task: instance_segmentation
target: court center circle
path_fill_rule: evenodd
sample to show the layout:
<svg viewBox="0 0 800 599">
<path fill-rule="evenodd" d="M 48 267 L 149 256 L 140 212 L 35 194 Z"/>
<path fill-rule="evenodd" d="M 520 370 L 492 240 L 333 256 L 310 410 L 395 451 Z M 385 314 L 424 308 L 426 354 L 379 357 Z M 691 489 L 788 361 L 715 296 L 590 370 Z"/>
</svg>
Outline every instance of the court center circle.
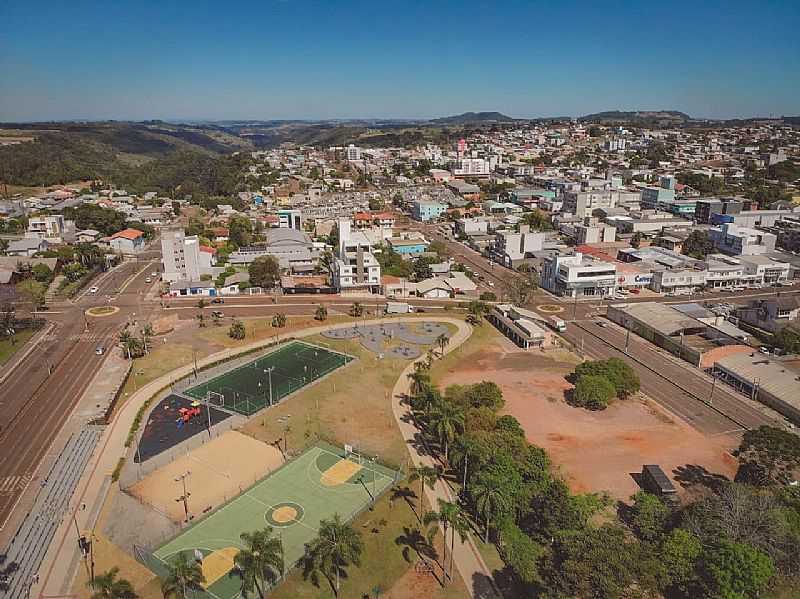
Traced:
<svg viewBox="0 0 800 599">
<path fill-rule="evenodd" d="M 293 502 L 284 502 L 271 507 L 265 514 L 265 519 L 271 526 L 282 527 L 290 526 L 299 521 L 303 518 L 304 511 L 301 505 Z"/>
</svg>

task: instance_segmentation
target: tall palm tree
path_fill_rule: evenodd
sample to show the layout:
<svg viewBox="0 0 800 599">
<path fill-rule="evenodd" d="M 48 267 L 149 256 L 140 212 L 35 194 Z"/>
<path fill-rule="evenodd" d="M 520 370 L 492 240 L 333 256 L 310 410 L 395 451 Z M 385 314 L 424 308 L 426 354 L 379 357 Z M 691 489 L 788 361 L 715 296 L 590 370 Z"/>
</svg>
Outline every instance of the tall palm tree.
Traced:
<svg viewBox="0 0 800 599">
<path fill-rule="evenodd" d="M 450 448 L 452 463 L 454 467 L 462 469 L 462 486 L 465 491 L 467 489 L 468 473 L 470 460 L 474 457 L 477 451 L 477 446 L 473 438 L 468 435 L 462 435 L 457 440 Z"/>
<path fill-rule="evenodd" d="M 282 543 L 279 539 L 272 536 L 273 530 L 270 526 L 266 528 L 252 533 L 243 533 L 239 536 L 246 548 L 239 551 L 234 558 L 237 574 L 242 578 L 241 592 L 243 597 L 248 597 L 254 590 L 263 599 L 266 588 L 276 582 L 283 573 L 284 569 L 284 560 Z"/>
<path fill-rule="evenodd" d="M 502 487 L 492 481 L 478 480 L 472 487 L 470 493 L 475 500 L 478 512 L 483 516 L 485 521 L 484 542 L 488 544 L 490 526 L 492 518 L 509 507 L 509 500 L 503 491 Z"/>
<path fill-rule="evenodd" d="M 92 591 L 91 599 L 137 599 L 138 595 L 134 591 L 133 587 L 129 581 L 121 578 L 117 578 L 119 571 L 119 567 L 114 567 L 103 574 L 94 577 L 94 579 L 87 582 L 87 585 Z"/>
<path fill-rule="evenodd" d="M 328 310 L 323 304 L 317 307 L 315 314 L 315 319 L 319 321 L 325 321 L 328 316 Z"/>
<path fill-rule="evenodd" d="M 456 435 L 464 430 L 465 420 L 465 416 L 461 408 L 450 402 L 442 400 L 434 404 L 428 417 L 430 430 L 438 439 L 444 453 L 445 462 L 449 461 L 449 446 L 456 437 Z"/>
<path fill-rule="evenodd" d="M 143 327 L 141 331 L 142 339 L 144 346 L 145 353 L 148 353 L 148 339 L 154 335 L 154 331 L 152 326 L 150 323 L 146 323 Z"/>
<path fill-rule="evenodd" d="M 119 335 L 119 342 L 126 351 L 129 361 L 131 358 L 131 349 L 130 345 L 131 345 L 132 336 L 127 330 L 123 330 Z"/>
<path fill-rule="evenodd" d="M 425 465 L 420 465 L 412 469 L 409 478 L 410 482 L 420 480 L 420 493 L 418 497 L 418 502 L 419 514 L 417 514 L 418 520 L 422 521 L 421 512 L 422 514 L 423 499 L 425 487 L 433 489 L 436 483 L 442 476 L 441 471 L 437 468 Z"/>
<path fill-rule="evenodd" d="M 443 333 L 437 337 L 436 342 L 440 349 L 440 353 L 443 357 L 445 348 L 449 345 L 450 341 L 450 337 Z"/>
<path fill-rule="evenodd" d="M 350 564 L 360 566 L 360 557 L 364 547 L 361 537 L 349 524 L 342 522 L 339 515 L 335 514 L 331 520 L 321 520 L 317 538 L 307 545 L 306 574 L 316 580 L 321 572 L 332 584 L 336 598 L 339 594 L 341 575 Z"/>
<path fill-rule="evenodd" d="M 168 576 L 161 581 L 161 588 L 164 599 L 189 599 L 191 592 L 202 589 L 201 585 L 206 582 L 200 564 L 194 560 L 190 560 L 185 553 L 179 553 L 176 559 L 169 566 L 170 572 Z"/>
<path fill-rule="evenodd" d="M 438 499 L 439 510 L 428 512 L 423 519 L 424 523 L 429 524 L 433 522 L 439 523 L 442 527 L 444 535 L 444 542 L 443 546 L 445 550 L 442 563 L 443 579 L 452 578 L 453 557 L 455 538 L 457 532 L 462 541 L 466 540 L 466 535 L 469 525 L 467 518 L 462 509 L 458 504 Z M 451 538 L 450 543 L 450 567 L 448 573 L 447 566 L 447 536 L 449 530 Z"/>
<path fill-rule="evenodd" d="M 421 394 L 431 387 L 431 381 L 430 374 L 424 370 L 415 370 L 415 372 L 409 374 L 408 377 L 411 381 L 411 394 L 416 395 Z"/>
</svg>

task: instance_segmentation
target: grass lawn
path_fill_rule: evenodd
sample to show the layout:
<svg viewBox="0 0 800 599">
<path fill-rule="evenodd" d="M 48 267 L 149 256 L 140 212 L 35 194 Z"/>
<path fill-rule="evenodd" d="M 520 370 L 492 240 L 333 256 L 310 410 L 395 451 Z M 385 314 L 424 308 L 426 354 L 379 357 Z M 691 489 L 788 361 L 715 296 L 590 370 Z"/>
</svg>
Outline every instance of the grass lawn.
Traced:
<svg viewBox="0 0 800 599">
<path fill-rule="evenodd" d="M 5 364 L 16 352 L 20 351 L 36 332 L 36 331 L 27 329 L 20 332 L 15 335 L 15 341 L 12 345 L 11 339 L 0 340 L 0 365 Z"/>
<path fill-rule="evenodd" d="M 208 314 L 207 327 L 198 330 L 197 336 L 207 341 L 227 348 L 245 345 L 255 341 L 308 328 L 345 322 L 352 320 L 349 316 L 331 316 L 325 321 L 317 321 L 311 316 L 299 316 L 287 315 L 287 325 L 282 328 L 271 327 L 272 316 L 265 318 L 242 318 L 238 319 L 244 324 L 246 333 L 243 341 L 230 338 L 228 334 L 233 318 L 223 318 L 219 326 L 215 325 Z"/>
<path fill-rule="evenodd" d="M 393 465 L 405 465 L 408 453 L 392 414 L 389 395 L 398 377 L 407 364 L 406 360 L 378 359 L 377 355 L 351 340 L 335 341 L 319 336 L 312 336 L 303 340 L 355 356 L 357 360 L 334 372 L 323 380 L 302 390 L 282 403 L 249 421 L 241 431 L 269 443 L 286 434 L 289 451 L 298 450 L 307 445 L 318 436 L 342 443 L 358 444 L 362 451 L 370 455 L 379 455 L 381 460 Z M 278 419 L 291 414 L 288 430 Z"/>
<path fill-rule="evenodd" d="M 467 591 L 456 570 L 454 579 L 445 589 L 430 575 L 415 575 L 411 566 L 419 559 L 413 550 L 408 551 L 409 562 L 404 558 L 402 541 L 407 532 L 419 528 L 417 517 L 407 502 L 401 499 L 391 500 L 391 492 L 377 501 L 373 511 L 366 511 L 354 521 L 353 526 L 361 535 L 364 545 L 360 567 L 351 566 L 347 571 L 348 577 L 342 580 L 339 599 L 361 599 L 367 596 L 375 598 L 375 590 L 380 589 L 380 596 L 395 597 L 413 597 L 429 599 L 462 599 L 468 596 Z M 271 599 L 327 599 L 333 596 L 330 585 L 323 579 L 318 587 L 303 578 L 301 569 L 295 569 L 285 582 L 270 595 Z M 416 589 L 409 588 L 411 583 L 408 578 L 417 576 L 424 579 Z M 441 557 L 441 535 L 437 535 L 438 553 Z M 437 575 L 441 574 L 437 567 Z"/>
<path fill-rule="evenodd" d="M 448 371 L 456 365 L 462 362 L 469 362 L 473 357 L 484 349 L 487 344 L 497 339 L 502 338 L 502 336 L 489 322 L 484 320 L 481 325 L 477 327 L 473 327 L 473 333 L 464 343 L 453 351 L 445 355 L 443 359 L 434 360 L 431 370 L 431 378 L 435 385 L 446 375 Z"/>
<path fill-rule="evenodd" d="M 130 395 L 134 393 L 137 389 L 167 373 L 180 367 L 189 364 L 193 359 L 192 347 L 188 345 L 170 343 L 164 344 L 160 338 L 156 337 L 150 340 L 154 347 L 144 357 L 135 359 L 131 373 L 122 391 L 119 402 L 115 409 L 119 409 Z M 198 352 L 198 358 L 202 357 L 202 353 Z"/>
</svg>

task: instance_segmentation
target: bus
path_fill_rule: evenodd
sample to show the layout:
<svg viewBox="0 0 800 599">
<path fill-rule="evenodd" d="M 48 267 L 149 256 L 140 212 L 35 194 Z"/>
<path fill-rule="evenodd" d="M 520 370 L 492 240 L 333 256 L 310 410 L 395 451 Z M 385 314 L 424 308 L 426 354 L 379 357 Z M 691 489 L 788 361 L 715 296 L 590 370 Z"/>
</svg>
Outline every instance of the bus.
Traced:
<svg viewBox="0 0 800 599">
<path fill-rule="evenodd" d="M 550 325 L 555 331 L 562 332 L 566 331 L 567 326 L 567 322 L 562 319 L 555 316 L 551 316 L 547 319 Z"/>
</svg>

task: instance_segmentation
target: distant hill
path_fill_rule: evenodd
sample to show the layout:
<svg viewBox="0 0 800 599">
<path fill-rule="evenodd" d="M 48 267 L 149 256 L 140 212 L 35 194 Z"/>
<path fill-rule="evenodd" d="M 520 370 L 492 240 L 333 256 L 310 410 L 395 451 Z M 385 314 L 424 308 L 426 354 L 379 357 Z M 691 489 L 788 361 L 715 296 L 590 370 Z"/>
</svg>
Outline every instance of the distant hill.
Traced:
<svg viewBox="0 0 800 599">
<path fill-rule="evenodd" d="M 438 118 L 428 121 L 437 124 L 462 124 L 471 123 L 494 122 L 514 122 L 516 119 L 505 115 L 499 112 L 466 112 L 459 115 Z"/>
<path fill-rule="evenodd" d="M 604 111 L 584 116 L 579 118 L 580 121 L 618 121 L 623 122 L 638 121 L 657 121 L 668 120 L 685 122 L 691 120 L 691 117 L 683 112 L 671 110 L 663 110 L 661 111 Z"/>
</svg>

